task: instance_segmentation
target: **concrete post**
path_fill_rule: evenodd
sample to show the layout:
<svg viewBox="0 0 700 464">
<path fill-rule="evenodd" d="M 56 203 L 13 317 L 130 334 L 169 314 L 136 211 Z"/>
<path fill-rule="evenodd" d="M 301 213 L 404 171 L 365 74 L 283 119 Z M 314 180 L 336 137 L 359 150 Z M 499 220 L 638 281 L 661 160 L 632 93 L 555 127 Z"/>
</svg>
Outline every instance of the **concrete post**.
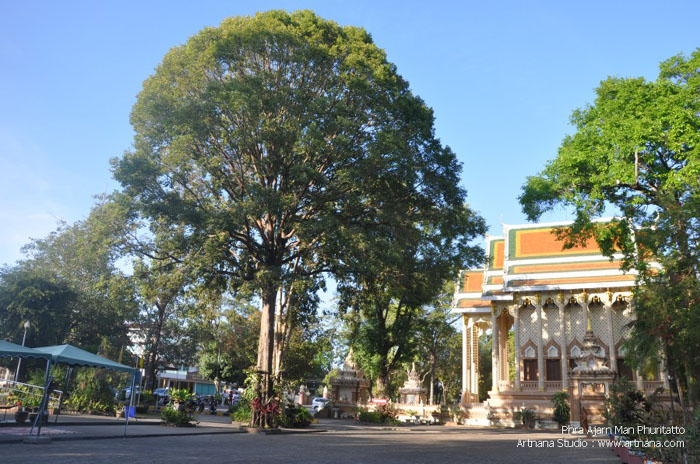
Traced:
<svg viewBox="0 0 700 464">
<path fill-rule="evenodd" d="M 568 390 L 568 354 L 567 349 L 568 343 L 566 334 L 565 303 L 563 294 L 560 293 L 557 297 L 557 304 L 559 312 L 560 336 L 561 353 L 560 351 L 561 367 L 562 388 L 564 391 Z"/>
<path fill-rule="evenodd" d="M 535 305 L 537 313 L 538 330 L 537 343 L 538 383 L 538 389 L 543 392 L 545 388 L 544 356 L 543 349 L 543 342 L 542 333 L 543 329 L 541 296 L 538 293 L 535 298 Z"/>
</svg>

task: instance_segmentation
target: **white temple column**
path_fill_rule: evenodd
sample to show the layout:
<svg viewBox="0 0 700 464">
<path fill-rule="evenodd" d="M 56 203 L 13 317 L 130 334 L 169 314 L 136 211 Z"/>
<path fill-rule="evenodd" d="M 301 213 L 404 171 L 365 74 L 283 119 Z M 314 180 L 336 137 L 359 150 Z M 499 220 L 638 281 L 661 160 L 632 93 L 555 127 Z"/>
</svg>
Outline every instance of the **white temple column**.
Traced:
<svg viewBox="0 0 700 464">
<path fill-rule="evenodd" d="M 469 358 L 468 353 L 469 343 L 468 334 L 467 319 L 466 315 L 463 314 L 462 319 L 462 395 L 465 399 L 465 393 L 469 392 L 469 387 L 468 383 L 469 373 L 468 371 L 469 367 Z"/>
<path fill-rule="evenodd" d="M 568 388 L 568 353 L 567 349 L 568 343 L 566 333 L 565 306 L 564 296 L 560 293 L 557 297 L 557 304 L 559 312 L 560 341 L 561 349 L 560 355 L 561 365 L 562 390 L 566 391 Z"/>
<path fill-rule="evenodd" d="M 520 308 L 516 301 L 514 308 L 514 346 L 515 354 L 514 352 L 515 364 L 515 380 L 514 389 L 519 392 L 521 388 L 521 369 L 520 365 L 521 361 L 521 357 L 519 327 L 519 316 Z"/>
<path fill-rule="evenodd" d="M 494 303 L 492 306 L 491 322 L 492 332 L 492 391 L 499 392 L 499 335 L 498 319 L 496 313 L 496 307 Z"/>
<path fill-rule="evenodd" d="M 605 309 L 608 328 L 609 356 L 610 363 L 610 367 L 613 371 L 617 371 L 617 353 L 615 347 L 614 333 L 612 311 L 613 299 L 613 295 L 611 291 L 607 291 L 608 300 L 605 305 Z"/>
<path fill-rule="evenodd" d="M 467 390 L 470 395 L 473 391 L 473 334 L 472 325 L 468 324 L 467 333 L 467 369 L 468 373 L 467 378 Z"/>
<path fill-rule="evenodd" d="M 670 391 L 669 376 L 666 367 L 665 357 L 661 353 L 660 358 L 659 374 L 663 383 L 663 387 L 667 392 Z"/>
<path fill-rule="evenodd" d="M 470 351 L 472 359 L 471 360 L 471 391 L 474 396 L 474 401 L 478 403 L 479 393 L 479 327 L 473 323 L 470 334 L 471 340 Z"/>
<path fill-rule="evenodd" d="M 505 381 L 509 381 L 510 377 L 509 350 L 508 335 L 510 327 L 509 326 L 509 321 L 510 317 L 507 308 L 504 308 L 502 312 L 502 333 L 501 344 L 502 348 L 501 353 L 501 358 L 502 374 L 501 379 Z"/>
<path fill-rule="evenodd" d="M 636 388 L 641 391 L 644 391 L 644 381 L 640 371 L 639 370 L 635 370 L 636 382 Z"/>
<path fill-rule="evenodd" d="M 538 376 L 538 389 L 543 392 L 545 388 L 544 378 L 545 380 L 544 364 L 543 341 L 542 333 L 543 329 L 541 296 L 538 293 L 535 298 L 535 305 L 537 313 L 538 332 L 537 337 L 537 354 Z"/>
</svg>

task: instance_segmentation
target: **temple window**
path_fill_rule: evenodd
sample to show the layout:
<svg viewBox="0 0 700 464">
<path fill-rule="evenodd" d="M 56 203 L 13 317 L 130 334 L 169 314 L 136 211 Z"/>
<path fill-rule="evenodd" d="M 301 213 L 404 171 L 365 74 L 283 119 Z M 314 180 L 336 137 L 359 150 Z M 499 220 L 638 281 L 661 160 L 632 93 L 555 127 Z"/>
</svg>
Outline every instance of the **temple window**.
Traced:
<svg viewBox="0 0 700 464">
<path fill-rule="evenodd" d="M 633 380 L 633 371 L 631 367 L 626 363 L 624 358 L 617 358 L 617 373 L 619 377 L 629 380 Z"/>
<path fill-rule="evenodd" d="M 557 358 L 558 359 L 546 359 L 546 380 L 551 381 L 562 381 L 561 368 L 561 360 Z"/>
<path fill-rule="evenodd" d="M 536 359 L 523 359 L 523 365 L 524 381 L 538 381 L 538 367 Z"/>
</svg>

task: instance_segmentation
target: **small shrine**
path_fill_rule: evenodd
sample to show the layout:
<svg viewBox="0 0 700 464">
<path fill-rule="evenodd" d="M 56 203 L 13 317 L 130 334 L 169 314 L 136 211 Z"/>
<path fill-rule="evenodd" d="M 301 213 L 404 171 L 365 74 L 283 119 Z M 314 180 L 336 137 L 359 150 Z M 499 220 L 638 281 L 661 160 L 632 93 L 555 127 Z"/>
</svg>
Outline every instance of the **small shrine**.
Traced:
<svg viewBox="0 0 700 464">
<path fill-rule="evenodd" d="M 418 374 L 415 369 L 415 363 L 413 363 L 411 371 L 408 374 L 408 378 L 404 385 L 399 389 L 400 403 L 406 405 L 417 405 L 425 403 L 426 399 L 426 391 L 422 384 Z"/>
<path fill-rule="evenodd" d="M 359 404 L 363 404 L 368 401 L 370 381 L 366 379 L 364 374 L 354 360 L 352 350 L 350 350 L 346 358 L 343 366 L 336 377 L 332 378 L 330 382 L 331 386 L 331 397 L 335 407 L 340 409 L 341 414 L 352 413 L 355 407 Z"/>
<path fill-rule="evenodd" d="M 583 348 L 578 356 L 573 359 L 576 365 L 571 371 L 571 425 L 587 427 L 591 424 L 603 422 L 603 413 L 602 406 L 609 391 L 610 386 L 614 380 L 615 372 L 607 365 L 605 349 L 600 345 L 591 328 L 590 316 L 587 316 L 587 330 L 583 340 Z"/>
</svg>

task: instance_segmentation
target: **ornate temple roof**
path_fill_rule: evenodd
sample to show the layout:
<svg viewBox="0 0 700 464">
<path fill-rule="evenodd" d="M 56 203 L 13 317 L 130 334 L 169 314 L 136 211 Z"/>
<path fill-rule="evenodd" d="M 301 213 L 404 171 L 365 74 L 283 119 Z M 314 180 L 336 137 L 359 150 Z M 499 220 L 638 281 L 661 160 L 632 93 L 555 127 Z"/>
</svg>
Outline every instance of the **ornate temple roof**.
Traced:
<svg viewBox="0 0 700 464">
<path fill-rule="evenodd" d="M 571 223 L 553 223 L 555 224 L 504 225 L 505 234 L 504 289 L 508 291 L 566 290 L 574 289 L 626 287 L 633 286 L 636 278 L 636 271 L 623 272 L 620 268 L 623 259 L 621 254 L 614 255 L 612 260 L 602 254 L 595 240 L 591 238 L 583 245 L 578 245 L 565 250 L 562 241 L 558 240 L 555 231 Z"/>
<path fill-rule="evenodd" d="M 584 244 L 564 249 L 564 242 L 557 239 L 556 230 L 568 226 L 571 222 L 541 224 L 505 225 L 503 237 L 486 236 L 486 249 L 487 259 L 484 268 L 465 270 L 460 273 L 459 284 L 455 294 L 454 311 L 466 313 L 483 313 L 490 307 L 491 301 L 512 301 L 514 292 L 576 290 L 591 288 L 614 288 L 635 286 L 636 271 L 621 271 L 622 255 L 617 254 L 611 259 L 603 255 L 593 238 Z"/>
</svg>

